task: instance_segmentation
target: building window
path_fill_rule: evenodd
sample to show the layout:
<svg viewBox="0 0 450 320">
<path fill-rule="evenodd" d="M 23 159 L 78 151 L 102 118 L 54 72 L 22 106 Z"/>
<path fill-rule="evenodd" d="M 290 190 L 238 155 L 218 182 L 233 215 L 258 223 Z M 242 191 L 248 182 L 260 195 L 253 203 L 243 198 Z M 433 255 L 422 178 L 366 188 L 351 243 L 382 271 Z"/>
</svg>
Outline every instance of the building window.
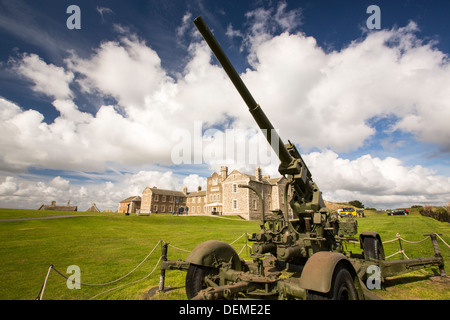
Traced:
<svg viewBox="0 0 450 320">
<path fill-rule="evenodd" d="M 166 202 L 166 196 L 163 195 L 162 198 L 162 202 Z"/>
<path fill-rule="evenodd" d="M 217 195 L 217 200 L 220 201 L 220 195 L 221 194 Z"/>
<path fill-rule="evenodd" d="M 233 210 L 236 210 L 238 208 L 237 205 L 237 201 L 235 198 L 233 201 Z"/>
<path fill-rule="evenodd" d="M 158 206 L 156 205 L 154 205 L 154 211 L 157 212 L 158 210 Z"/>
<path fill-rule="evenodd" d="M 165 205 L 162 205 L 161 208 L 161 212 L 165 212 Z"/>
<path fill-rule="evenodd" d="M 153 200 L 158 201 L 159 201 L 159 195 L 155 195 L 155 199 Z"/>
<path fill-rule="evenodd" d="M 201 213 L 200 206 L 198 206 L 197 209 L 197 213 Z"/>
<path fill-rule="evenodd" d="M 257 201 L 255 200 L 253 200 L 253 209 L 256 210 L 257 210 Z"/>
<path fill-rule="evenodd" d="M 237 184 L 233 184 L 233 193 L 237 193 Z"/>
</svg>

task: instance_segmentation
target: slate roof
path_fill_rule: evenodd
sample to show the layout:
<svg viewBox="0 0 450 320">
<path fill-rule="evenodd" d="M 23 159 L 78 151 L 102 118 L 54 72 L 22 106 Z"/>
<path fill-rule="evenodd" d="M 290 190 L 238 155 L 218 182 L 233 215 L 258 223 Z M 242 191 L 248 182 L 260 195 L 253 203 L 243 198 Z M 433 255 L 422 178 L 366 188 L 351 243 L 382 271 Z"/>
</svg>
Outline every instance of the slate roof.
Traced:
<svg viewBox="0 0 450 320">
<path fill-rule="evenodd" d="M 132 196 L 130 197 L 129 197 L 121 201 L 120 202 L 120 203 L 135 202 L 141 202 L 141 197 L 139 196 Z"/>
</svg>

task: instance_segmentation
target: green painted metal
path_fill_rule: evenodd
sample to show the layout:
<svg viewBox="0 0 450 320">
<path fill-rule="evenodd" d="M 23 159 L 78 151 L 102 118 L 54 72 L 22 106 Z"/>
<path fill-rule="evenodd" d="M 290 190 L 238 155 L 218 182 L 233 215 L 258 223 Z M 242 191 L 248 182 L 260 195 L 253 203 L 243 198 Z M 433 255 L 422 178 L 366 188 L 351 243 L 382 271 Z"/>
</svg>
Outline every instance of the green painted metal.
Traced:
<svg viewBox="0 0 450 320">
<path fill-rule="evenodd" d="M 198 245 L 189 255 L 186 260 L 188 262 L 192 264 L 217 268 L 221 267 L 225 265 L 234 269 L 239 270 L 241 269 L 241 263 L 240 259 L 238 255 L 232 246 L 225 242 L 214 240 L 209 240 Z"/>
</svg>

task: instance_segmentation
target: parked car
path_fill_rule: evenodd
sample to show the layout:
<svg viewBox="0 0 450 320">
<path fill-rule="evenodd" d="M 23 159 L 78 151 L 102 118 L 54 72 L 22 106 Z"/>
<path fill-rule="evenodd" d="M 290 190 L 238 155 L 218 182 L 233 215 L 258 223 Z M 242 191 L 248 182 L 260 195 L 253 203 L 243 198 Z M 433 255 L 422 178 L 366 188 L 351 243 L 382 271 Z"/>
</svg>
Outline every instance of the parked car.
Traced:
<svg viewBox="0 0 450 320">
<path fill-rule="evenodd" d="M 355 217 L 357 216 L 356 209 L 353 207 L 343 207 L 339 213 L 340 217 L 355 216 Z"/>
<path fill-rule="evenodd" d="M 387 215 L 391 216 L 396 215 L 408 215 L 409 213 L 407 209 L 397 209 L 395 210 L 389 211 L 388 210 Z"/>
</svg>

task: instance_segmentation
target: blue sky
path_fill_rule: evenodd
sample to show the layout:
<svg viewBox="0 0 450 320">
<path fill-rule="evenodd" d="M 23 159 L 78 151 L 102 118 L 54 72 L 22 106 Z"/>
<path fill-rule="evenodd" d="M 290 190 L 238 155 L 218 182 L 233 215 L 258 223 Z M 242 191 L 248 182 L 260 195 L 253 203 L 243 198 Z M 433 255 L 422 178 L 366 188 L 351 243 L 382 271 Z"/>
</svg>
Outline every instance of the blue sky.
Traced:
<svg viewBox="0 0 450 320">
<path fill-rule="evenodd" d="M 332 201 L 360 200 L 367 206 L 387 208 L 429 203 L 441 205 L 450 200 L 450 128 L 449 55 L 450 49 L 449 2 L 441 1 L 198 1 L 0 1 L 0 114 L 2 118 L 0 145 L 0 207 L 36 208 L 53 200 L 77 203 L 82 211 L 94 202 L 102 209 L 115 209 L 119 200 L 140 193 L 147 186 L 195 190 L 197 185 L 205 186 L 206 177 L 223 165 L 252 174 L 258 164 L 266 174 L 277 176 L 277 159 L 251 159 L 251 142 L 258 139 L 256 128 L 245 107 L 196 31 L 191 21 L 198 15 L 203 16 L 240 74 L 283 138 L 297 143 L 326 199 Z M 236 141 L 244 137 L 243 159 L 229 152 L 212 148 L 209 142 L 224 145 L 227 131 Z M 74 3 L 80 8 L 80 29 L 68 29 L 66 9 Z M 366 21 L 372 14 L 365 12 L 371 4 L 380 7 L 381 29 L 368 30 Z M 176 151 L 187 147 L 192 154 L 187 161 L 179 161 Z M 200 147 L 194 145 L 198 129 L 204 140 Z M 257 143 L 258 150 L 265 148 Z"/>
</svg>

